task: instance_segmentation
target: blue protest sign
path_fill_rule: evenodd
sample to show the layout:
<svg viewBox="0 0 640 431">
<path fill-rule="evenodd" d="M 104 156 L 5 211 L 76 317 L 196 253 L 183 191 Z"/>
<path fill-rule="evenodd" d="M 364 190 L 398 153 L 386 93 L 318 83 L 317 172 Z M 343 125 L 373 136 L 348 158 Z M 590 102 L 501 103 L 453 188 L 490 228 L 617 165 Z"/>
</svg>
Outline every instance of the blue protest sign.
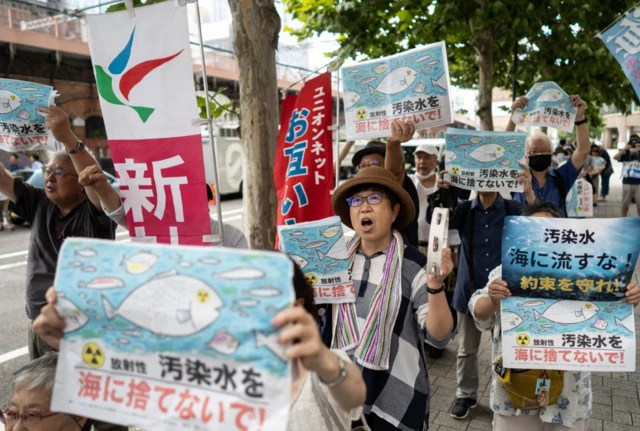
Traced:
<svg viewBox="0 0 640 431">
<path fill-rule="evenodd" d="M 524 110 L 517 109 L 513 114 L 512 120 L 517 126 L 530 127 L 534 126 L 545 127 L 551 127 L 572 133 L 574 126 L 577 110 L 573 107 L 569 96 L 559 85 L 554 82 L 542 82 L 534 85 L 526 95 L 528 101 Z"/>
</svg>

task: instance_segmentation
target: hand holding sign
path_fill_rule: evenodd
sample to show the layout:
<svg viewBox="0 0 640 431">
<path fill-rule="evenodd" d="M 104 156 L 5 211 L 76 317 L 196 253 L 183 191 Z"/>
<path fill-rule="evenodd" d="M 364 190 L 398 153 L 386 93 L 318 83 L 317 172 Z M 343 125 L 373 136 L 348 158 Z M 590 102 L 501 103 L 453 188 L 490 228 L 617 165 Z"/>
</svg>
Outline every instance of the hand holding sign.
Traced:
<svg viewBox="0 0 640 431">
<path fill-rule="evenodd" d="M 500 301 L 505 298 L 511 296 L 511 293 L 508 287 L 506 282 L 500 279 L 494 279 L 489 286 L 489 292 L 490 298 L 495 307 L 500 307 Z"/>
<path fill-rule="evenodd" d="M 57 312 L 55 307 L 57 302 L 57 296 L 55 288 L 51 287 L 46 293 L 47 305 L 43 307 L 40 314 L 34 322 L 32 328 L 35 333 L 52 348 L 56 350 L 59 350 L 62 337 L 65 326 L 64 322 Z"/>
<path fill-rule="evenodd" d="M 640 302 L 640 287 L 635 280 L 632 280 L 627 287 L 627 291 L 625 295 L 624 301 L 636 307 Z"/>
<path fill-rule="evenodd" d="M 411 140 L 415 132 L 415 127 L 414 123 L 410 120 L 403 122 L 399 120 L 396 120 L 391 123 L 391 128 L 392 132 L 391 136 L 387 139 L 387 143 L 392 144 L 399 144 L 407 142 Z"/>
<path fill-rule="evenodd" d="M 584 114 L 586 107 L 587 103 L 583 100 L 582 100 L 580 96 L 576 94 L 576 95 L 569 96 L 572 102 L 572 106 L 576 108 L 576 110 L 577 110 L 575 119 L 576 121 L 580 121 L 584 120 Z"/>
<path fill-rule="evenodd" d="M 40 108 L 39 112 L 46 114 L 45 124 L 48 129 L 50 129 L 55 139 L 66 146 L 73 148 L 75 147 L 78 141 L 76 135 L 72 132 L 68 115 L 60 108 L 56 106 L 52 106 L 48 108 Z"/>
<path fill-rule="evenodd" d="M 511 113 L 513 114 L 514 111 L 518 109 L 523 111 L 526 107 L 528 100 L 525 96 L 521 96 L 514 101 L 511 107 Z"/>
</svg>

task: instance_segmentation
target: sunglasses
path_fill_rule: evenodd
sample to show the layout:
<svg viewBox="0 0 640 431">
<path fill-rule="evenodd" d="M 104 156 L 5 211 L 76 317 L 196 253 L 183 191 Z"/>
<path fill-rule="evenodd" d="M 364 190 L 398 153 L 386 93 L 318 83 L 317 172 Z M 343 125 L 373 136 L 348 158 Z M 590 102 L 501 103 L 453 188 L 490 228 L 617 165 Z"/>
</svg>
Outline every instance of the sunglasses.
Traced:
<svg viewBox="0 0 640 431">
<path fill-rule="evenodd" d="M 369 195 L 365 197 L 358 196 L 347 198 L 347 201 L 350 207 L 358 207 L 363 204 L 365 200 L 371 205 L 377 205 L 381 203 L 385 195 L 382 193 L 377 192 Z"/>
</svg>

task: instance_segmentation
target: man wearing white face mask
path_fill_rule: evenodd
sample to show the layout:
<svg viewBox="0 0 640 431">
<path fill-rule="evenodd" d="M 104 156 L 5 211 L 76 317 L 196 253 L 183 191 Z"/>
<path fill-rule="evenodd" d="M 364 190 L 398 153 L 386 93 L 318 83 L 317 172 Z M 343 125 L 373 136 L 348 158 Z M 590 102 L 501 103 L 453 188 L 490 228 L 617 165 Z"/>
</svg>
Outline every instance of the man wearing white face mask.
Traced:
<svg viewBox="0 0 640 431">
<path fill-rule="evenodd" d="M 639 215 L 640 213 L 640 178 L 636 177 L 635 173 L 640 167 L 640 139 L 635 136 L 632 136 L 627 146 L 615 155 L 614 159 L 622 162 L 623 166 L 622 179 L 623 189 L 622 216 L 627 218 L 631 204 L 635 199 L 636 208 Z"/>
<path fill-rule="evenodd" d="M 408 175 L 414 184 L 418 194 L 419 204 L 418 227 L 418 244 L 422 252 L 426 254 L 426 248 L 429 238 L 430 226 L 426 219 L 426 214 L 428 206 L 427 198 L 438 190 L 436 170 L 438 162 L 438 151 L 436 147 L 426 144 L 422 144 L 415 149 L 414 153 L 416 169 L 416 173 Z"/>
</svg>

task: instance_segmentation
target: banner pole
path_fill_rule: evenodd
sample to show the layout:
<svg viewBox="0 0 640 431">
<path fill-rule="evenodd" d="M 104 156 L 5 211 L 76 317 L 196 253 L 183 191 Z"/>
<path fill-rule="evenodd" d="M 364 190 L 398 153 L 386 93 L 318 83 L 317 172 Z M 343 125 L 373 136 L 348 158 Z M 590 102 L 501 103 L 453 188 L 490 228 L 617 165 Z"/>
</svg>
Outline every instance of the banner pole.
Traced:
<svg viewBox="0 0 640 431">
<path fill-rule="evenodd" d="M 208 77 L 206 71 L 206 64 L 200 14 L 199 1 L 196 0 L 197 23 L 201 61 L 202 65 L 203 85 L 205 96 L 207 121 L 210 143 L 212 147 L 214 184 L 214 193 L 218 227 L 219 227 L 220 246 L 223 246 L 224 242 L 224 236 L 222 216 L 221 205 L 219 190 L 219 183 L 217 157 L 217 153 L 214 136 L 213 125 L 213 120 L 211 115 L 210 102 L 210 96 L 208 86 Z"/>
<path fill-rule="evenodd" d="M 337 90 L 336 113 L 336 125 L 334 133 L 335 133 L 335 146 L 336 150 L 335 155 L 336 158 L 335 163 L 336 163 L 335 170 L 335 188 L 337 188 L 339 184 L 340 160 L 340 140 L 339 130 L 340 124 L 340 71 L 339 68 L 336 72 L 337 76 Z"/>
</svg>

